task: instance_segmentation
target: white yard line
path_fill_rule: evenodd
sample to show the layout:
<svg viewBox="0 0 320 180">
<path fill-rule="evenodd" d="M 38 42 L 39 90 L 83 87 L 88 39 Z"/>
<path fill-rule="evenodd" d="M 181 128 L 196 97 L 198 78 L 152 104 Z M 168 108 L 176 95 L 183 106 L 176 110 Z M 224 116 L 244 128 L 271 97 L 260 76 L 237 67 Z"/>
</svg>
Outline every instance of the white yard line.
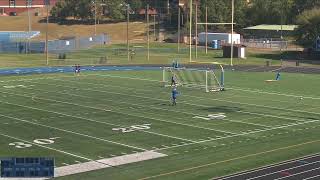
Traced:
<svg viewBox="0 0 320 180">
<path fill-rule="evenodd" d="M 121 114 L 129 116 L 137 117 L 141 118 L 150 119 L 158 121 L 166 122 L 168 123 L 181 125 L 195 128 L 211 130 L 212 131 L 220 132 L 230 134 L 235 134 L 235 133 L 219 130 L 208 128 L 201 127 L 188 124 L 171 121 L 169 121 L 157 118 L 148 117 L 131 114 L 126 113 L 118 111 L 112 111 L 114 113 Z M 99 110 L 104 111 L 106 111 L 105 109 L 89 106 L 68 102 L 55 100 L 46 98 L 42 98 L 38 97 L 37 99 L 41 99 L 49 101 L 51 101 L 64 104 L 68 104 L 77 106 L 82 107 Z M 95 122 L 102 123 L 115 126 L 121 127 L 121 125 L 117 125 L 115 124 L 98 121 L 91 119 L 80 117 L 78 116 L 68 115 L 67 116 L 84 119 L 86 119 Z M 15 93 L 11 93 L 2 91 L 0 93 L 11 94 L 11 95 L 27 97 L 31 97 L 33 96 L 23 94 L 25 95 Z M 66 115 L 66 114 L 61 113 L 47 110 L 40 109 L 38 108 L 33 108 L 35 109 L 50 112 L 62 115 Z M 32 107 L 20 105 L 20 106 L 28 108 L 32 108 Z M 148 132 L 150 131 L 140 130 L 144 132 Z M 0 101 L 0 102 L 4 102 L 5 101 Z M 110 112 L 110 110 L 107 111 L 109 112 Z M 19 104 L 14 104 L 17 105 Z"/>
<path fill-rule="evenodd" d="M 122 125 L 120 125 L 104 122 L 91 119 L 78 116 L 75 116 L 58 112 L 54 111 L 51 111 L 43 109 L 27 106 L 21 105 L 19 104 L 2 101 L 0 101 L 1 102 L 7 104 L 9 104 L 26 108 L 31 109 L 37 110 L 40 111 L 48 112 L 56 114 L 60 114 L 61 115 L 75 118 L 84 120 L 98 123 L 103 124 L 105 124 L 118 127 L 122 127 Z M 171 136 L 158 133 L 148 131 L 144 130 L 138 130 L 138 131 L 147 133 L 152 134 L 159 135 L 157 136 L 170 137 L 171 139 L 175 138 L 174 139 L 182 140 L 190 142 L 197 142 L 195 141 L 186 139 L 178 137 Z M 128 147 L 132 147 L 136 149 L 144 150 L 146 150 L 141 148 L 133 146 L 120 143 L 112 141 L 109 141 L 116 144 L 123 145 Z"/>
<path fill-rule="evenodd" d="M 298 112 L 314 114 L 320 115 L 320 113 L 314 112 L 302 111 L 304 110 L 289 109 L 278 107 L 268 106 L 255 104 L 249 103 L 245 103 L 234 101 L 225 100 L 215 98 L 210 100 L 217 101 L 226 102 L 235 104 L 239 104 L 243 105 L 259 107 L 274 109 L 277 109 L 287 111 Z M 159 82 L 161 81 L 149 80 L 151 79 L 135 78 L 119 76 L 105 75 L 93 74 L 89 74 L 91 75 L 83 75 L 86 76 L 104 76 L 118 78 L 123 78 L 135 80 L 141 80 L 148 81 Z M 76 83 L 85 84 L 90 84 L 102 86 L 107 87 L 112 85 L 108 85 L 91 83 L 86 82 L 86 83 L 76 81 L 72 80 L 60 79 L 52 77 L 53 78 L 46 78 L 48 79 L 60 81 L 68 81 Z M 301 98 L 299 97 L 314 99 L 320 99 L 320 98 L 305 97 L 296 95 L 288 95 L 286 96 Z M 199 99 L 203 99 L 205 98 L 199 97 L 197 97 L 189 95 L 183 95 L 186 97 L 193 97 Z M 285 94 L 269 93 L 269 94 L 285 96 Z M 74 78 L 74 76 L 60 76 L 63 77 L 67 77 Z M 120 88 L 124 89 L 126 88 L 122 87 Z M 132 89 L 134 88 L 130 88 L 128 89 Z M 252 92 L 257 92 L 255 91 L 254 91 Z"/>
<path fill-rule="evenodd" d="M 107 91 L 105 91 L 89 88 L 82 89 L 84 90 L 93 91 L 106 93 L 113 94 L 123 95 L 135 97 L 146 99 L 158 100 L 161 101 L 166 102 L 169 100 L 154 98 L 144 96 L 129 94 L 119 93 Z M 193 106 L 204 107 L 209 108 L 212 106 L 209 106 L 197 104 L 190 103 L 186 101 L 181 101 L 178 103 L 187 104 Z M 274 118 L 290 120 L 299 121 L 304 122 L 304 120 L 289 118 L 282 117 L 278 116 L 273 116 Z M 266 116 L 266 114 L 255 113 L 255 115 Z M 244 113 L 244 111 L 237 111 L 240 113 Z M 194 115 L 199 115 L 197 114 L 191 114 Z M 287 108 L 286 110 L 288 110 Z"/>
<path fill-rule="evenodd" d="M 257 93 L 255 92 L 261 93 L 275 95 L 283 96 L 294 97 L 300 98 L 301 97 L 308 99 L 320 100 L 320 97 L 315 97 L 300 95 L 288 94 L 284 94 L 280 93 L 270 92 L 258 90 L 250 90 L 242 89 L 237 87 L 236 86 L 237 90 L 242 90 L 250 92 L 252 92 Z M 95 74 L 85 75 L 87 76 L 100 76 L 105 77 L 120 78 L 136 80 L 147 81 L 157 82 L 161 82 L 160 80 L 156 80 L 140 78 L 134 78 L 126 76 L 120 76 L 108 75 Z M 228 86 L 228 89 L 236 89 L 234 88 L 229 88 Z"/>
<path fill-rule="evenodd" d="M 81 156 L 71 153 L 61 150 L 54 148 L 49 147 L 35 143 L 34 143 L 30 141 L 24 140 L 20 138 L 14 137 L 6 134 L 0 133 L 0 135 L 8 138 L 16 140 L 37 146 L 42 148 L 51 150 L 61 153 L 65 155 L 67 155 L 78 158 L 88 161 L 93 161 L 95 160 L 82 156 Z"/>
<path fill-rule="evenodd" d="M 320 100 L 320 97 L 314 97 L 302 95 L 292 94 L 287 94 L 272 92 L 263 91 L 258 89 L 246 89 L 239 87 L 233 86 L 229 86 L 228 89 L 232 89 L 250 92 L 257 93 L 267 94 L 274 95 L 283 96 L 294 97 L 298 98 L 302 97 L 307 99 Z M 151 79 L 141 78 L 125 76 L 120 76 L 101 74 L 85 74 L 87 75 L 82 74 L 81 77 L 94 76 L 109 77 L 114 78 L 118 78 L 127 79 L 144 81 L 157 82 L 161 82 L 161 80 L 157 80 Z M 58 77 L 48 77 L 44 78 L 33 78 L 13 80 L 0 81 L 1 82 L 5 82 L 24 81 L 29 81 L 47 79 L 58 79 L 56 78 Z M 74 78 L 76 76 L 71 75 L 69 76 L 59 76 L 58 78 Z"/>
<path fill-rule="evenodd" d="M 179 111 L 170 109 L 159 108 L 152 105 L 146 106 L 140 104 L 123 102 L 124 101 L 116 101 L 116 103 L 131 105 L 147 108 L 160 110 L 173 112 L 186 114 L 194 116 L 202 116 L 202 115 L 183 111 Z M 50 91 L 38 89 L 32 88 L 26 88 L 36 90 L 47 93 L 54 93 L 63 94 L 67 95 L 80 97 L 94 99 L 94 98 L 87 96 L 79 95 L 72 93 L 60 92 L 54 91 Z M 237 123 L 253 125 L 257 126 L 266 127 L 272 127 L 270 126 L 259 124 L 246 122 L 234 120 L 226 119 L 223 120 Z M 62 85 L 53 85 L 51 86 L 58 87 L 72 88 L 74 87 Z M 79 89 L 87 91 L 94 91 L 96 90 L 88 88 L 84 89 L 78 88 Z M 105 99 L 103 100 L 113 102 L 112 100 Z M 110 91 L 109 91 L 104 91 L 102 92 L 111 93 Z M 175 117 L 173 118 L 180 119 L 182 118 Z M 125 95 L 121 93 L 120 93 L 116 93 L 118 94 Z M 43 84 L 45 83 L 40 83 Z M 151 114 L 153 113 L 148 113 Z M 49 83 L 48 85 L 50 85 Z M 96 91 L 98 91 L 97 89 Z"/>
<path fill-rule="evenodd" d="M 161 148 L 157 150 L 173 149 L 172 148 L 182 147 L 184 146 L 196 144 L 208 142 L 216 140 L 224 139 L 229 138 L 241 136 L 253 134 L 261 132 L 269 131 L 277 129 L 281 129 L 294 126 L 311 123 L 318 122 L 320 121 L 318 120 L 313 120 L 315 121 L 311 121 L 300 123 L 295 123 L 285 126 L 281 126 L 268 129 L 261 130 L 257 131 L 254 131 L 237 134 L 234 133 L 233 135 L 226 136 L 219 138 L 207 140 L 193 142 L 191 143 L 186 143 L 182 145 L 173 146 L 166 148 Z M 78 118 L 95 122 L 104 123 L 102 122 L 93 120 L 89 120 L 89 119 L 76 116 L 69 115 L 53 111 L 50 111 L 32 107 L 22 105 L 6 102 L 0 101 L 1 102 L 14 105 L 23 107 L 33 109 L 50 112 L 52 113 L 56 113 L 58 114 L 76 118 Z M 12 93 L 7 93 L 10 94 Z M 105 123 L 108 124 L 110 123 Z"/>
<path fill-rule="evenodd" d="M 273 130 L 282 129 L 295 126 L 306 124 L 312 123 L 319 122 L 319 120 L 316 120 L 312 121 L 308 121 L 308 122 L 292 124 L 284 126 L 276 127 L 268 129 L 266 129 L 255 131 L 248 132 L 242 133 L 235 135 L 226 136 L 219 138 L 212 139 L 208 140 L 199 141 L 196 143 L 190 143 L 181 145 L 173 146 L 166 148 L 161 148 L 157 150 L 163 150 L 175 148 L 187 146 L 196 144 L 200 144 L 202 143 L 214 141 L 224 139 L 235 137 L 237 137 L 241 136 L 254 134 L 262 132 L 272 131 Z"/>
<path fill-rule="evenodd" d="M 320 113 L 314 112 L 304 111 L 302 110 L 290 109 L 279 107 L 274 106 L 258 105 L 260 104 L 245 103 L 236 101 L 224 100 L 225 99 L 211 98 L 213 99 L 209 99 L 209 100 L 214 101 L 218 101 L 230 103 L 235 104 L 239 104 L 249 106 L 259 107 L 266 108 L 281 110 L 288 111 L 303 113 L 308 113 L 313 114 L 320 115 Z M 75 81 L 71 80 L 59 79 L 53 79 L 51 80 L 63 81 L 67 81 L 80 84 L 90 84 L 98 86 L 108 87 L 112 85 L 97 84 L 93 83 Z M 183 95 L 186 97 L 190 97 L 203 100 L 208 100 L 208 99 L 209 98 L 205 98 L 196 96 L 188 95 Z M 118 88 L 125 89 L 131 89 L 133 88 L 120 87 Z M 125 94 L 128 96 L 134 96 L 131 94 Z M 142 98 L 145 96 L 140 96 L 138 97 Z M 153 99 L 157 99 L 155 98 L 150 98 Z M 163 92 L 167 94 L 169 93 Z M 303 96 L 299 96 L 299 98 L 301 97 Z M 135 90 L 137 90 L 136 87 Z M 152 92 L 151 89 L 150 91 Z M 138 94 L 137 92 L 136 94 Z M 167 101 L 166 99 L 165 101 Z M 132 91 L 131 92 L 132 94 Z"/>
<path fill-rule="evenodd" d="M 273 92 L 262 91 L 257 89 L 244 89 L 240 87 L 230 86 L 232 87 L 228 87 L 228 89 L 232 89 L 242 91 L 256 93 L 264 94 L 273 95 L 281 96 L 292 97 L 298 98 L 302 97 L 306 99 L 319 100 L 320 100 L 320 97 L 314 97 L 302 95 L 286 94 L 279 93 Z"/>
<path fill-rule="evenodd" d="M 145 151 L 147 151 L 147 149 L 142 148 L 129 145 L 112 141 L 97 137 L 81 133 L 68 130 L 55 127 L 38 123 L 31 122 L 23 119 L 9 116 L 1 114 L 0 115 L 2 117 L 4 117 L 12 119 L 23 122 L 31 124 L 48 128 L 64 132 L 81 136 L 94 139 L 97 140 L 106 142 L 123 146 L 128 147 L 134 149 Z"/>
</svg>

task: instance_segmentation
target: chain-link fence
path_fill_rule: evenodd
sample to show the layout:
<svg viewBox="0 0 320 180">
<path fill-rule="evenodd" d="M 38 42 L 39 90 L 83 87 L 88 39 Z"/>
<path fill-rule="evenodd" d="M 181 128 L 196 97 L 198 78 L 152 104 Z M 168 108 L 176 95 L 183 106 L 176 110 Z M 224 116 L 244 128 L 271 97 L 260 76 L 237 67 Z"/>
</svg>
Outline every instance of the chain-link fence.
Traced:
<svg viewBox="0 0 320 180">
<path fill-rule="evenodd" d="M 87 49 L 92 47 L 94 46 L 107 44 L 110 42 L 110 38 L 105 34 L 100 35 L 88 37 L 79 37 L 81 38 L 75 37 L 66 39 L 58 40 L 52 40 L 48 41 L 48 49 L 49 53 L 57 54 L 70 52 L 83 49 Z M 9 41 L 0 41 L 0 53 L 16 53 L 20 54 L 27 53 L 45 53 L 45 46 L 46 46 L 44 41 Z"/>
</svg>

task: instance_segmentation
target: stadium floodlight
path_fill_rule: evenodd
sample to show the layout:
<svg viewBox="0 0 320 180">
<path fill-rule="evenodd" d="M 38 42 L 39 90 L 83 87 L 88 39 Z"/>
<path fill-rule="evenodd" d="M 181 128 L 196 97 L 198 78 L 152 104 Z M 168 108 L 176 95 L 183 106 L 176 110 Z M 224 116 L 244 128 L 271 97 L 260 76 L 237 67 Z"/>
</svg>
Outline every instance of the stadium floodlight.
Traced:
<svg viewBox="0 0 320 180">
<path fill-rule="evenodd" d="M 162 70 L 163 75 L 162 76 L 162 80 L 164 87 L 170 87 L 175 85 L 178 86 L 182 86 L 188 88 L 201 89 L 205 89 L 205 92 L 214 92 L 223 91 L 224 89 L 224 70 L 223 65 L 219 64 L 216 69 L 210 69 L 204 70 L 188 68 L 163 67 Z M 175 83 L 172 82 L 172 79 L 175 79 Z"/>
</svg>

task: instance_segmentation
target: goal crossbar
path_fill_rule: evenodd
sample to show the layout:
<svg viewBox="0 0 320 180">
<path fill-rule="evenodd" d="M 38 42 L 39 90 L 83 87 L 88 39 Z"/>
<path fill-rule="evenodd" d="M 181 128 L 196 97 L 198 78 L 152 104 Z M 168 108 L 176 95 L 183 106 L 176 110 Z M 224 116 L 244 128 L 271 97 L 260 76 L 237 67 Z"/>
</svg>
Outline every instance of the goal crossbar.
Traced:
<svg viewBox="0 0 320 180">
<path fill-rule="evenodd" d="M 163 71 L 162 80 L 164 87 L 179 86 L 183 86 L 189 88 L 205 89 L 206 92 L 219 91 L 225 90 L 224 89 L 224 70 L 222 65 L 218 65 L 219 69 L 215 70 L 211 69 L 201 69 L 183 68 L 163 67 L 162 70 Z"/>
</svg>

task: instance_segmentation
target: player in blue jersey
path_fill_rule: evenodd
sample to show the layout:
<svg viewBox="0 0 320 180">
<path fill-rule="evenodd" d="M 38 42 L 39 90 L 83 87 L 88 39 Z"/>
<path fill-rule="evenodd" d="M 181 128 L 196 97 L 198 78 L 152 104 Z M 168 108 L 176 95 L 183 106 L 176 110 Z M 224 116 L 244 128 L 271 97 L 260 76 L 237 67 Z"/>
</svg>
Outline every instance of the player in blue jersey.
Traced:
<svg viewBox="0 0 320 180">
<path fill-rule="evenodd" d="M 177 97 L 179 94 L 179 93 L 176 88 L 175 86 L 172 90 L 172 106 L 175 106 L 176 105 L 176 101 Z"/>
<path fill-rule="evenodd" d="M 280 77 L 281 75 L 279 71 L 276 75 L 276 81 L 279 81 L 280 79 Z"/>
</svg>

